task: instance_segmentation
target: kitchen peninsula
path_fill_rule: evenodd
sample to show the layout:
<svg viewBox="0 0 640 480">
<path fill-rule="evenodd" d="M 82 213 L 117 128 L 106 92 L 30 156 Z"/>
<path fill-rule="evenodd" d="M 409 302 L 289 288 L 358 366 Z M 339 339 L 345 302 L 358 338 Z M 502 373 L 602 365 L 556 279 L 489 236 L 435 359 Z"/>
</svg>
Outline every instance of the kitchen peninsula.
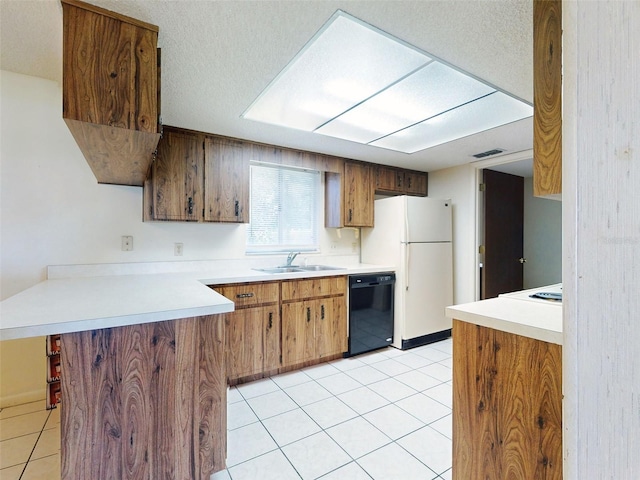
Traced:
<svg viewBox="0 0 640 480">
<path fill-rule="evenodd" d="M 562 479 L 562 302 L 532 299 L 530 295 L 539 291 L 554 292 L 561 290 L 561 286 L 555 285 L 447 308 L 447 315 L 453 319 L 453 479 L 460 480 L 476 478 Z"/>
<path fill-rule="evenodd" d="M 379 271 L 381 266 L 355 265 L 328 271 L 270 274 L 243 267 L 230 268 L 229 261 L 210 261 L 49 267 L 48 280 L 1 302 L 2 323 L 0 334 L 2 340 L 61 333 L 62 358 L 61 479 L 104 478 L 171 478 L 208 479 L 210 474 L 225 468 L 226 446 L 226 414 L 225 325 L 221 315 L 234 310 L 234 303 L 213 290 L 209 285 L 322 277 Z"/>
</svg>

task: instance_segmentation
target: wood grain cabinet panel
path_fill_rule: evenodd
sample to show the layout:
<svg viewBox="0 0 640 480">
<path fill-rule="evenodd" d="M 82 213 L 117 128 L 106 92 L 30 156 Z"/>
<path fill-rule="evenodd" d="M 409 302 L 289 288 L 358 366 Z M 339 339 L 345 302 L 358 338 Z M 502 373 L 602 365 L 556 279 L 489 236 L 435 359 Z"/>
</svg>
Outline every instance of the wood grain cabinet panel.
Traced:
<svg viewBox="0 0 640 480">
<path fill-rule="evenodd" d="M 230 383 L 236 383 L 240 380 L 249 379 L 276 371 L 280 366 L 281 347 L 280 342 L 281 321 L 280 316 L 280 282 L 262 282 L 254 283 L 225 285 L 212 287 L 217 292 L 235 302 L 235 311 L 224 315 L 226 336 L 225 341 L 227 372 L 227 378 Z"/>
<path fill-rule="evenodd" d="M 315 359 L 315 318 L 316 302 L 312 300 L 288 303 L 282 305 L 282 362 L 283 366 L 290 366 Z"/>
<path fill-rule="evenodd" d="M 346 305 L 344 297 L 329 297 L 331 298 L 317 300 L 319 305 L 316 307 L 315 340 L 316 357 L 320 359 L 347 351 L 347 324 Z"/>
<path fill-rule="evenodd" d="M 374 166 L 375 184 L 375 190 L 382 192 L 403 192 L 404 176 L 401 170 L 394 168 L 382 166 Z"/>
<path fill-rule="evenodd" d="M 156 157 L 151 167 L 151 174 L 145 185 L 145 199 L 150 199 L 145 206 L 145 219 L 150 220 L 183 221 L 200 221 L 202 217 L 204 197 L 204 181 L 203 177 L 204 161 L 203 136 L 170 127 L 166 127 L 159 143 Z"/>
<path fill-rule="evenodd" d="M 338 355 L 347 350 L 346 281 L 345 276 L 311 279 L 282 281 L 282 366 L 287 367 Z"/>
<path fill-rule="evenodd" d="M 454 368 L 453 373 L 453 480 L 483 479 L 546 480 L 562 479 L 562 387 L 561 346 L 455 320 L 453 327 Z"/>
<path fill-rule="evenodd" d="M 224 322 L 216 315 L 65 334 L 61 335 L 64 370 L 70 374 L 62 377 L 62 388 L 65 404 L 61 414 L 61 479 L 120 478 L 152 479 L 157 478 L 208 479 L 212 473 L 225 468 L 226 448 L 226 393 L 224 343 Z"/>
<path fill-rule="evenodd" d="M 374 210 L 374 187 L 372 177 L 372 164 L 361 162 L 344 161 L 343 173 L 326 172 L 325 177 L 325 227 L 335 228 L 348 227 L 373 227 Z"/>
<path fill-rule="evenodd" d="M 374 167 L 375 191 L 377 193 L 389 195 L 405 195 L 426 196 L 428 189 L 428 174 L 425 172 L 421 172 L 378 165 Z"/>
<path fill-rule="evenodd" d="M 159 27 L 76 0 L 63 0 L 63 117 L 99 183 L 107 183 L 142 186 L 160 136 L 158 132 L 158 106 L 159 76 L 157 42 Z"/>
<path fill-rule="evenodd" d="M 404 180 L 403 184 L 404 192 L 409 195 L 423 196 L 427 196 L 428 190 L 428 174 L 425 172 L 418 172 L 405 170 L 404 173 Z"/>
<path fill-rule="evenodd" d="M 249 223 L 249 193 L 250 171 L 248 154 L 250 150 L 244 146 L 243 142 L 220 138 L 213 138 L 207 137 L 205 143 L 205 209 L 204 220 L 214 222 Z"/>
<path fill-rule="evenodd" d="M 342 295 L 346 294 L 346 276 L 332 276 L 328 277 L 313 278 L 301 280 L 286 280 L 282 282 L 282 301 L 300 300 L 327 296 Z"/>
<path fill-rule="evenodd" d="M 535 196 L 561 198 L 562 186 L 562 4 L 561 0 L 533 0 L 533 48 L 534 82 L 534 141 L 533 146 L 534 156 L 533 187 Z"/>
</svg>

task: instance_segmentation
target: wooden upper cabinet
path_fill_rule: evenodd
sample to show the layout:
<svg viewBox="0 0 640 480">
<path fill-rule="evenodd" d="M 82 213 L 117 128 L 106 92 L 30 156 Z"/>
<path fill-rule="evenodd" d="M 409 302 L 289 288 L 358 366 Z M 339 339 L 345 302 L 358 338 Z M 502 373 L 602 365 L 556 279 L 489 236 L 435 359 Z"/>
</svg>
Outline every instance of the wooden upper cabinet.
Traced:
<svg viewBox="0 0 640 480">
<path fill-rule="evenodd" d="M 385 192 L 399 192 L 403 190 L 404 176 L 401 170 L 394 168 L 382 166 L 375 166 L 375 190 Z"/>
<path fill-rule="evenodd" d="M 157 42 L 158 27 L 76 0 L 62 0 L 63 12 L 63 117 L 99 183 L 107 183 L 142 186 L 145 179 L 160 136 L 158 132 L 158 104 L 159 78 Z"/>
<path fill-rule="evenodd" d="M 561 0 L 533 0 L 533 23 L 534 111 L 534 160 L 533 183 L 534 195 L 560 199 L 562 190 L 562 22 Z"/>
<path fill-rule="evenodd" d="M 170 127 L 166 127 L 159 143 L 156 158 L 152 165 L 150 180 L 150 185 L 144 187 L 152 189 L 149 205 L 145 205 L 145 214 L 147 220 L 197 221 L 201 220 L 203 215 L 204 167 L 204 136 Z"/>
<path fill-rule="evenodd" d="M 242 142 L 224 138 L 218 138 L 206 137 L 205 142 L 205 207 L 204 220 L 210 222 L 248 223 L 250 219 L 249 203 L 250 193 L 250 170 L 248 153 L 250 149 L 246 148 Z"/>
<path fill-rule="evenodd" d="M 420 172 L 404 170 L 404 175 L 404 185 L 403 183 L 405 193 L 409 195 L 423 196 L 427 196 L 428 190 L 428 174 L 425 172 Z"/>
<path fill-rule="evenodd" d="M 421 172 L 379 165 L 374 167 L 375 192 L 383 194 L 398 195 L 404 195 L 427 196 L 427 186 L 428 174 L 425 172 Z"/>
<path fill-rule="evenodd" d="M 329 172 L 325 173 L 325 226 L 334 228 L 347 227 L 373 227 L 373 219 L 374 186 L 372 182 L 372 164 L 358 162 L 344 161 L 343 174 Z"/>
</svg>

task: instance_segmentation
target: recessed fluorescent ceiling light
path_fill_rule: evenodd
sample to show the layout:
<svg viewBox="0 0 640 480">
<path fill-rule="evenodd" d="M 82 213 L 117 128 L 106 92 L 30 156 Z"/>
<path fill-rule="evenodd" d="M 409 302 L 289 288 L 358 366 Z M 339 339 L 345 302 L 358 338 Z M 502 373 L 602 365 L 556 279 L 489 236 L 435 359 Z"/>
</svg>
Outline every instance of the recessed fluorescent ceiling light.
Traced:
<svg viewBox="0 0 640 480">
<path fill-rule="evenodd" d="M 532 116 L 534 110 L 530 104 L 509 95 L 358 19 L 338 10 L 242 115 L 246 119 L 308 131 L 406 153 L 411 153 Z"/>
</svg>

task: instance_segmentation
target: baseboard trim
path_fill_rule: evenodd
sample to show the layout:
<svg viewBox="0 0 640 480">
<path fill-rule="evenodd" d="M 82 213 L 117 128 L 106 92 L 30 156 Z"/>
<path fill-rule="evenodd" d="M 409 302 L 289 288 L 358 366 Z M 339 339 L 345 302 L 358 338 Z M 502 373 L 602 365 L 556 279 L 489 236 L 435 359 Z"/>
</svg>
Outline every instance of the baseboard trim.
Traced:
<svg viewBox="0 0 640 480">
<path fill-rule="evenodd" d="M 42 389 L 38 389 L 30 392 L 26 392 L 14 395 L 0 397 L 0 408 L 6 408 L 10 407 L 24 404 L 38 401 L 42 401 L 43 411 L 46 407 L 46 399 L 43 395 Z"/>
</svg>

